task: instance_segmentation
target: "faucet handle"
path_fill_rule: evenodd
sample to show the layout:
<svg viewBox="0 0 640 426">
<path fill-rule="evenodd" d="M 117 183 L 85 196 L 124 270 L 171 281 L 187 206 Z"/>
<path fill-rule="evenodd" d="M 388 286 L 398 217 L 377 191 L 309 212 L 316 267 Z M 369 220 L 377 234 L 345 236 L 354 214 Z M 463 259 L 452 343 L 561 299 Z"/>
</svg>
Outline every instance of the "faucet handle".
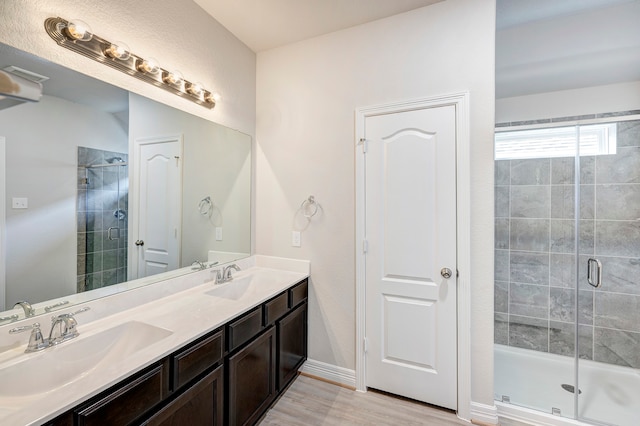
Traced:
<svg viewBox="0 0 640 426">
<path fill-rule="evenodd" d="M 25 351 L 26 353 L 38 351 L 42 350 L 48 347 L 48 341 L 44 339 L 40 328 L 40 324 L 36 322 L 33 325 L 17 327 L 9 330 L 9 333 L 12 334 L 20 333 L 26 331 L 31 330 L 31 335 L 27 347 Z"/>
<path fill-rule="evenodd" d="M 62 314 L 52 317 L 52 326 L 49 338 L 50 345 L 55 345 L 78 336 L 79 334 L 76 327 L 77 326 L 77 322 L 74 316 L 81 313 L 88 311 L 90 307 L 85 307 L 75 312 Z M 56 327 L 60 324 L 59 328 Z"/>
</svg>

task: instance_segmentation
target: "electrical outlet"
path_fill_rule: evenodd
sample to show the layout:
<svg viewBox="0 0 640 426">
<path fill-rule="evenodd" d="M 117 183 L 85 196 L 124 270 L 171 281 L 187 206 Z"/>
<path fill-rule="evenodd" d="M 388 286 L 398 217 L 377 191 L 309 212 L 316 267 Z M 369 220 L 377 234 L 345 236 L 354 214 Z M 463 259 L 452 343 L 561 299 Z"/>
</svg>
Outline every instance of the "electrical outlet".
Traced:
<svg viewBox="0 0 640 426">
<path fill-rule="evenodd" d="M 13 197 L 12 200 L 12 208 L 15 209 L 27 209 L 28 207 L 28 198 L 21 198 Z"/>
<path fill-rule="evenodd" d="M 297 247 L 301 247 L 301 232 L 299 231 L 292 231 L 292 246 Z"/>
<path fill-rule="evenodd" d="M 216 241 L 222 241 L 223 239 L 223 231 L 222 227 L 216 227 L 215 230 L 215 237 Z"/>
</svg>

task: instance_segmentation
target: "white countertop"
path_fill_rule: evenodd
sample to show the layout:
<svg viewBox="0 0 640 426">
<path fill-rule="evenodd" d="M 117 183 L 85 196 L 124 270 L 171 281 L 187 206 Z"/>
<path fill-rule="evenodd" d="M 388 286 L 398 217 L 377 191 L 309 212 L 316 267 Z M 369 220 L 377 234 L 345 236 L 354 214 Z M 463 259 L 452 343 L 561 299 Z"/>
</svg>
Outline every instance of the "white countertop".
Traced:
<svg viewBox="0 0 640 426">
<path fill-rule="evenodd" d="M 138 294 L 136 290 L 86 303 L 81 306 L 90 306 L 91 310 L 77 316 L 79 337 L 43 351 L 29 354 L 23 353 L 29 337 L 28 332 L 20 335 L 20 344 L 0 342 L 0 380 L 5 369 L 19 368 L 19 364 L 32 357 L 55 356 L 59 349 L 118 325 L 134 321 L 147 324 L 170 331 L 169 335 L 127 356 L 94 369 L 66 384 L 62 383 L 53 390 L 26 396 L 13 397 L 4 395 L 0 396 L 0 425 L 36 425 L 52 419 L 124 379 L 139 370 L 163 358 L 203 335 L 276 295 L 292 285 L 309 276 L 309 262 L 255 256 L 242 265 L 242 271 L 234 273 L 234 281 L 216 286 L 210 281 L 158 298 L 144 296 L 150 294 L 148 286 Z M 112 312 L 106 305 L 125 306 L 132 301 L 122 304 L 122 297 L 138 299 L 135 307 Z M 157 289 L 161 293 L 169 293 L 172 285 L 190 278 L 180 277 L 165 282 Z M 207 281 L 211 274 L 211 269 L 188 275 L 193 282 Z M 43 325 L 43 333 L 48 333 L 49 328 L 46 320 L 40 320 Z M 1 327 L 0 334 L 5 337 L 9 327 Z M 80 307 L 70 308 L 69 312 L 75 311 Z M 37 319 L 23 323 L 34 323 Z"/>
</svg>

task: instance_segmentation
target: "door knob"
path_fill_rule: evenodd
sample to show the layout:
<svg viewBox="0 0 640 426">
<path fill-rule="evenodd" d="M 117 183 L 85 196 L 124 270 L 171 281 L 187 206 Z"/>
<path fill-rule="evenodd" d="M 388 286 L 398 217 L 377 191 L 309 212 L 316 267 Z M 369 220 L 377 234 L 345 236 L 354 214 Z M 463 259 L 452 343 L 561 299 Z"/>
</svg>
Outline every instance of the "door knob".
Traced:
<svg viewBox="0 0 640 426">
<path fill-rule="evenodd" d="M 442 277 L 446 279 L 448 279 L 452 276 L 452 272 L 451 269 L 447 268 L 442 268 L 440 272 Z"/>
<path fill-rule="evenodd" d="M 142 240 L 137 240 L 135 243 L 136 246 L 142 246 L 144 245 L 144 241 Z"/>
</svg>

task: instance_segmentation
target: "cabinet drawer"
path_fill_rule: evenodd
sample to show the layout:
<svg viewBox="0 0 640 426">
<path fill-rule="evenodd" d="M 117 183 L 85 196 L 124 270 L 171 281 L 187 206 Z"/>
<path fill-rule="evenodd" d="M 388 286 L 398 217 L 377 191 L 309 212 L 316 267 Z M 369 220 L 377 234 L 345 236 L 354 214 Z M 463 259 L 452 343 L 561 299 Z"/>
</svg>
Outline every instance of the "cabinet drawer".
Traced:
<svg viewBox="0 0 640 426">
<path fill-rule="evenodd" d="M 276 320 L 284 315 L 288 310 L 288 295 L 286 291 L 271 301 L 265 303 L 264 308 L 265 325 L 270 325 Z"/>
<path fill-rule="evenodd" d="M 228 324 L 228 331 L 229 351 L 231 351 L 249 340 L 259 333 L 263 329 L 262 322 L 263 321 L 262 314 L 262 307 L 261 305 L 239 319 Z"/>
<path fill-rule="evenodd" d="M 224 354 L 224 332 L 221 330 L 214 334 L 176 354 L 172 355 L 171 359 L 173 375 L 173 391 L 187 383 L 209 368 L 213 366 L 221 360 Z"/>
<path fill-rule="evenodd" d="M 308 279 L 305 279 L 304 281 L 289 290 L 290 303 L 290 307 L 294 307 L 303 301 L 307 299 L 308 289 Z"/>
<path fill-rule="evenodd" d="M 77 411 L 77 424 L 81 426 L 98 425 L 126 425 L 133 422 L 163 400 L 168 393 L 167 365 L 163 363 L 150 369 L 126 384 L 108 392 L 105 396 L 93 403 Z"/>
</svg>

